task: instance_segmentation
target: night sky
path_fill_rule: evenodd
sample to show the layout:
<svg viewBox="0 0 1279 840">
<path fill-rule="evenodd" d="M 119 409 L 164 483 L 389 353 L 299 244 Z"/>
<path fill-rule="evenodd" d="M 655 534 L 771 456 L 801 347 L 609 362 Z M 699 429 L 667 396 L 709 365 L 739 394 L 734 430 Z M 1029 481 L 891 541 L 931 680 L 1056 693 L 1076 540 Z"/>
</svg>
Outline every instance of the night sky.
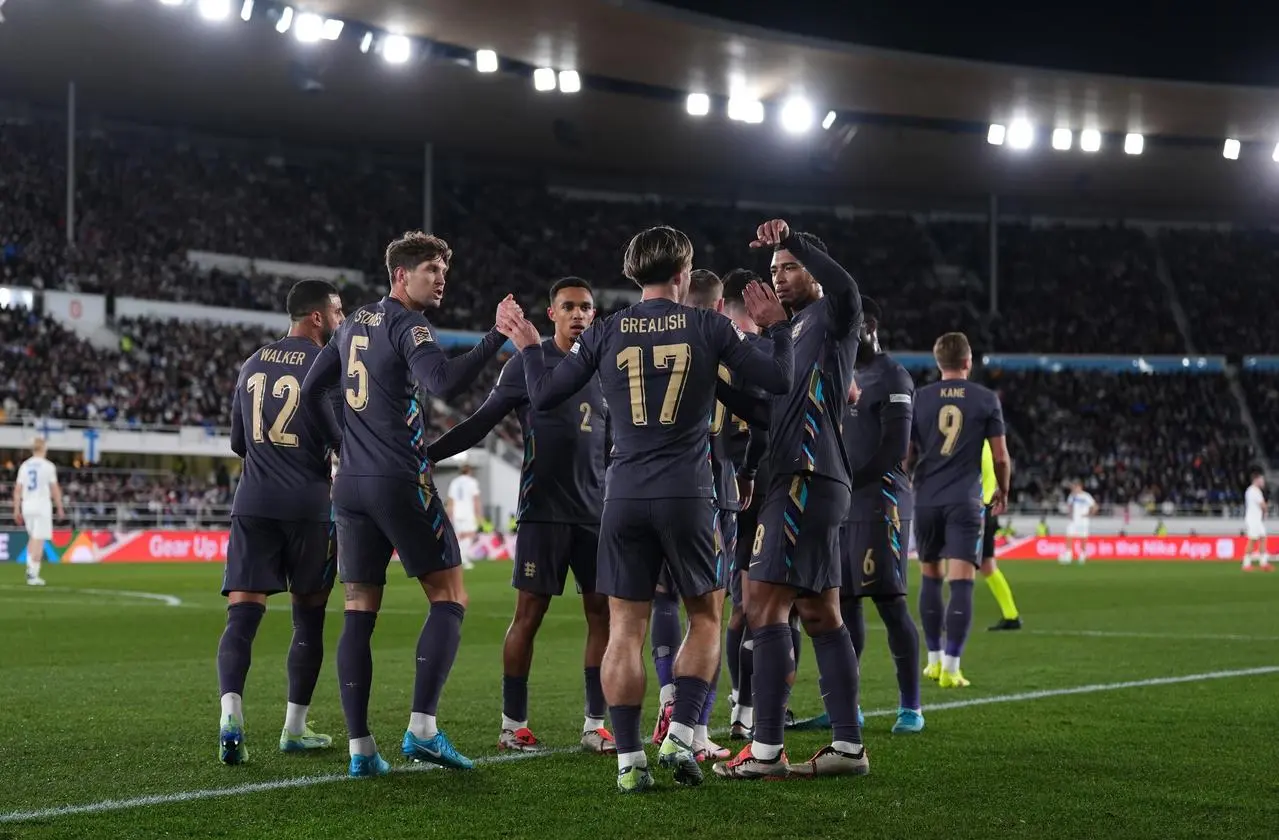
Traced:
<svg viewBox="0 0 1279 840">
<path fill-rule="evenodd" d="M 660 0 L 665 4 L 754 25 L 868 45 L 959 57 L 1088 72 L 1250 85 L 1279 85 L 1279 6 L 1259 0 L 1210 4 L 1175 0 L 1137 3 L 1057 0 L 949 0 L 770 0 Z"/>
</svg>

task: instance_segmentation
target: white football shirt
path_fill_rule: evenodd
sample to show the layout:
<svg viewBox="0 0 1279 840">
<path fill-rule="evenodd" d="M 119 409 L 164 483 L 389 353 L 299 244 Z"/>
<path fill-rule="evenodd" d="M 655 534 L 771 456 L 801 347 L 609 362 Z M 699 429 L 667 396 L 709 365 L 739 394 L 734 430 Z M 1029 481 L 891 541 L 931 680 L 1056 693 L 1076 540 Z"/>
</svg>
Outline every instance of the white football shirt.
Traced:
<svg viewBox="0 0 1279 840">
<path fill-rule="evenodd" d="M 1088 515 L 1095 504 L 1095 500 L 1090 494 L 1085 491 L 1071 494 L 1067 503 L 1072 523 L 1082 523 L 1086 522 Z"/>
<path fill-rule="evenodd" d="M 1260 488 L 1254 485 L 1250 485 L 1245 492 L 1245 508 L 1246 518 L 1252 520 L 1260 520 L 1264 518 L 1264 495 Z"/>
<path fill-rule="evenodd" d="M 450 484 L 448 490 L 448 498 L 454 502 L 454 512 L 459 512 L 464 516 L 468 514 L 473 515 L 475 498 L 480 494 L 480 488 L 478 482 L 473 476 L 465 475 L 458 475 Z"/>
<path fill-rule="evenodd" d="M 17 472 L 17 481 L 22 487 L 22 504 L 24 509 L 42 509 L 51 507 L 51 488 L 58 483 L 55 465 L 43 457 L 32 457 L 23 462 Z"/>
</svg>

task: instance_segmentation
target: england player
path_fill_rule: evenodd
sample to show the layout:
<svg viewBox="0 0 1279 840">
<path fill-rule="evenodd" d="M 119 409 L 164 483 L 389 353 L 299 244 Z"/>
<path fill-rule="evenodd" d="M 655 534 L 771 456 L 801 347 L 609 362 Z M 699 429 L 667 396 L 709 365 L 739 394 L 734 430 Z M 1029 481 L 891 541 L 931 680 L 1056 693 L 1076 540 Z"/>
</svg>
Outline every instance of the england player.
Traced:
<svg viewBox="0 0 1279 840">
<path fill-rule="evenodd" d="M 1245 533 L 1247 541 L 1245 548 L 1242 568 L 1244 572 L 1252 571 L 1254 559 L 1258 561 L 1260 570 L 1272 572 L 1273 568 L 1269 561 L 1267 549 L 1267 533 L 1265 525 L 1265 519 L 1268 508 L 1268 503 L 1264 496 L 1265 476 L 1259 472 L 1254 472 L 1251 477 L 1251 482 L 1245 492 Z"/>
<path fill-rule="evenodd" d="M 1081 482 L 1076 481 L 1072 484 L 1071 491 L 1066 503 L 1069 520 L 1066 531 L 1066 548 L 1060 559 L 1061 564 L 1069 564 L 1076 559 L 1082 565 L 1087 561 L 1087 540 L 1089 536 L 1089 519 L 1096 514 L 1098 507 L 1093 497 L 1085 491 Z"/>
<path fill-rule="evenodd" d="M 903 533 L 909 533 L 913 508 L 912 487 L 904 468 L 911 435 L 914 384 L 909 372 L 879 347 L 877 332 L 883 312 L 873 299 L 862 297 L 864 320 L 856 360 L 855 399 L 850 399 L 842 433 L 853 469 L 851 506 L 841 533 L 842 569 L 841 607 L 844 623 L 848 626 L 859 661 L 865 644 L 863 600 L 870 597 L 885 626 L 899 686 L 899 708 L 892 732 L 900 734 L 921 732 L 925 725 L 920 700 L 919 634 L 907 607 L 907 571 Z"/>
<path fill-rule="evenodd" d="M 26 573 L 26 583 L 30 586 L 45 586 L 46 582 L 40 575 L 46 541 L 52 540 L 52 528 L 55 512 L 58 519 L 65 518 L 62 495 L 55 465 L 46 458 L 47 444 L 43 438 L 36 437 L 32 445 L 32 456 L 19 466 L 13 492 L 13 513 L 15 524 L 25 527 L 28 534 Z"/>
<path fill-rule="evenodd" d="M 572 399 L 549 411 L 536 411 L 530 406 L 521 355 L 507 362 L 492 392 L 474 414 L 427 447 L 433 463 L 476 446 L 509 412 L 518 412 L 524 444 L 517 518 L 519 527 L 512 583 L 517 592 L 515 610 L 503 645 L 502 720 L 498 743 L 502 750 L 537 751 L 542 745 L 529 728 L 528 687 L 535 638 L 553 598 L 562 595 L 571 569 L 581 596 L 587 624 L 584 664 L 586 708 L 581 738 L 583 751 L 608 754 L 615 750 L 613 738 L 604 725 L 606 710 L 600 670 L 608 638 L 608 598 L 596 592 L 596 560 L 610 422 L 598 379 L 593 377 Z M 554 337 L 540 343 L 549 366 L 561 362 L 596 314 L 591 286 L 582 278 L 566 277 L 551 285 L 548 315 L 554 327 Z"/>
<path fill-rule="evenodd" d="M 861 297 L 854 279 L 826 253 L 825 244 L 810 234 L 793 232 L 784 220 L 772 220 L 760 226 L 751 247 L 773 249 L 771 272 L 779 299 L 793 312 L 796 376 L 790 393 L 772 400 L 770 421 L 769 486 L 761 489 L 762 501 L 748 570 L 746 612 L 753 635 L 755 738 L 733 760 L 715 765 L 718 776 L 740 779 L 797 775 L 866 774 L 870 770 L 857 719 L 858 666 L 851 638 L 839 615 L 839 529 L 847 514 L 850 497 L 849 465 L 839 428 L 851 384 L 862 316 Z M 783 748 L 784 721 L 794 666 L 794 650 L 789 619 L 794 605 L 812 642 L 834 739 L 807 762 L 789 766 Z"/>
<path fill-rule="evenodd" d="M 302 280 L 292 287 L 285 302 L 292 324 L 288 335 L 255 351 L 241 366 L 232 401 L 231 449 L 244 461 L 233 504 L 231 529 L 222 593 L 228 602 L 226 624 L 218 646 L 220 701 L 219 759 L 227 765 L 247 762 L 242 702 L 253 642 L 265 612 L 268 595 L 290 591 L 294 632 L 287 659 L 288 701 L 279 747 L 284 753 L 329 748 L 333 738 L 311 731 L 306 718 L 323 660 L 324 612 L 334 579 L 330 478 L 330 452 L 322 423 L 296 411 L 306 375 L 344 317 L 338 289 L 323 280 Z"/>
<path fill-rule="evenodd" d="M 447 513 L 457 535 L 463 568 L 468 569 L 473 567 L 470 555 L 479 530 L 479 523 L 483 517 L 480 485 L 472 474 L 469 465 L 462 465 L 458 474 L 449 484 L 447 491 Z"/>
<path fill-rule="evenodd" d="M 517 325 L 512 339 L 521 348 L 532 404 L 547 410 L 578 392 L 598 370 L 602 390 L 613 414 L 614 453 L 609 472 L 600 534 L 599 589 L 610 598 L 610 638 L 604 661 L 604 686 L 617 741 L 619 791 L 636 792 L 652 786 L 640 733 L 641 704 L 644 696 L 643 650 L 653 596 L 663 566 L 668 568 L 688 615 L 689 630 L 674 663 L 675 698 L 671 725 L 658 754 L 661 766 L 673 768 L 677 783 L 696 786 L 703 778 L 693 749 L 694 732 L 719 661 L 722 605 L 726 572 L 718 544 L 708 435 L 720 363 L 742 375 L 744 381 L 777 393 L 789 390 L 793 376 L 792 344 L 785 314 L 777 300 L 760 285 L 749 288 L 746 299 L 754 317 L 768 332 L 772 344 L 743 342 L 729 321 L 715 313 L 684 306 L 692 268 L 692 246 L 687 236 L 666 226 L 637 233 L 626 249 L 623 272 L 643 289 L 640 302 L 587 328 L 564 361 L 547 373 L 536 331 L 527 321 Z"/>
<path fill-rule="evenodd" d="M 1001 612 L 1001 620 L 989 627 L 989 631 L 1011 631 L 1022 629 L 1022 621 L 1007 580 L 998 566 L 996 556 L 996 537 L 1000 527 L 999 519 L 993 510 L 992 503 L 998 487 L 993 455 L 989 442 L 983 444 L 982 461 L 982 491 L 983 501 L 986 506 L 986 518 L 983 533 L 982 559 L 980 571 L 997 603 Z"/>
<path fill-rule="evenodd" d="M 418 640 L 412 710 L 401 748 L 405 758 L 469 770 L 474 763 L 459 753 L 435 721 L 438 702 L 458 649 L 466 601 L 458 542 L 431 477 L 431 464 L 426 452 L 424 411 L 430 394 L 446 399 L 468 387 L 506 341 L 494 328 L 469 352 L 453 358 L 439 345 L 424 312 L 440 307 L 452 251 L 443 239 L 421 232 L 410 232 L 388 244 L 385 260 L 391 287 L 388 296 L 353 312 L 318 358 L 303 386 L 303 404 L 318 417 L 330 391 L 341 386 L 344 399 L 342 426 L 330 425 L 330 441 L 340 445 L 341 461 L 333 492 L 338 542 L 339 571 L 345 594 L 344 627 L 337 646 L 337 671 L 349 738 L 349 774 L 355 778 L 389 773 L 389 765 L 379 754 L 367 721 L 372 675 L 371 641 L 393 550 L 399 555 L 405 574 L 418 580 L 431 606 Z M 499 316 L 519 309 L 510 295 L 498 305 Z"/>
<path fill-rule="evenodd" d="M 996 393 L 968 380 L 972 367 L 972 350 L 964 333 L 946 333 L 936 340 L 933 352 L 942 379 L 917 390 L 912 426 L 916 515 L 915 523 L 922 574 L 919 611 L 929 657 L 924 676 L 938 680 L 942 688 L 969 686 L 961 671 L 961 655 L 971 626 L 974 577 L 981 564 L 982 533 L 985 510 L 981 487 L 982 444 L 990 442 L 998 485 L 990 505 L 994 514 L 1002 513 L 1007 503 L 1011 464 L 1006 443 L 1002 410 Z M 949 580 L 949 601 L 943 605 L 942 580 Z M 945 647 L 941 644 L 945 622 Z"/>
</svg>

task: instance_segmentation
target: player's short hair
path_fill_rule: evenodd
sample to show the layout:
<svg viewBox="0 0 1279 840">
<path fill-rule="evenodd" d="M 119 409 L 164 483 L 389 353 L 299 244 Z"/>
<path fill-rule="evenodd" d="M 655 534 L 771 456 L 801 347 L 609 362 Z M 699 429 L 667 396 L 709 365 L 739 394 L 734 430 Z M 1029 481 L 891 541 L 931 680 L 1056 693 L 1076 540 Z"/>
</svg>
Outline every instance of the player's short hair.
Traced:
<svg viewBox="0 0 1279 840">
<path fill-rule="evenodd" d="M 1249 473 L 1250 477 L 1250 481 L 1255 481 L 1256 479 L 1265 475 L 1264 471 L 1254 468 Z"/>
<path fill-rule="evenodd" d="M 561 290 L 569 288 L 580 288 L 593 295 L 593 290 L 589 282 L 582 278 L 575 276 L 567 276 L 558 280 L 550 287 L 549 294 L 549 300 L 552 305 L 556 297 Z"/>
<path fill-rule="evenodd" d="M 863 295 L 861 298 L 864 320 L 874 320 L 877 326 L 882 322 L 882 308 L 873 298 Z"/>
<path fill-rule="evenodd" d="M 810 247 L 815 248 L 824 253 L 828 253 L 828 249 L 826 243 L 816 235 L 811 233 L 799 231 L 792 231 L 790 235 L 795 238 L 798 238 L 806 242 Z M 784 250 L 783 246 L 779 243 L 774 250 Z"/>
<path fill-rule="evenodd" d="M 680 272 L 691 267 L 693 252 L 692 243 L 686 234 L 668 226 L 656 226 L 643 231 L 633 237 L 626 249 L 623 264 L 623 274 L 641 287 L 667 283 Z"/>
<path fill-rule="evenodd" d="M 47 448 L 47 441 L 42 437 L 36 436 L 32 442 L 32 451 L 35 453 L 44 452 Z"/>
<path fill-rule="evenodd" d="M 690 276 L 690 286 L 688 300 L 689 305 L 703 308 L 713 306 L 715 302 L 722 297 L 723 284 L 719 276 L 707 269 L 695 269 Z"/>
<path fill-rule="evenodd" d="M 287 295 L 286 308 L 291 319 L 296 322 L 315 312 L 324 310 L 329 306 L 332 296 L 340 296 L 339 290 L 332 284 L 326 281 L 317 279 L 305 279 L 294 284 Z"/>
<path fill-rule="evenodd" d="M 385 254 L 385 262 L 389 278 L 394 282 L 394 273 L 397 268 L 412 270 L 422 263 L 439 257 L 447 265 L 451 262 L 452 251 L 447 242 L 440 237 L 420 231 L 409 231 L 388 244 Z"/>
<path fill-rule="evenodd" d="M 731 305 L 744 306 L 744 289 L 753 281 L 762 281 L 759 275 L 750 269 L 742 268 L 735 268 L 726 273 L 722 278 L 723 288 L 723 296 L 726 306 Z"/>
<path fill-rule="evenodd" d="M 972 357 L 971 344 L 963 332 L 950 332 L 939 337 L 934 344 L 933 354 L 938 365 L 943 371 L 954 371 L 963 369 L 965 361 Z"/>
</svg>

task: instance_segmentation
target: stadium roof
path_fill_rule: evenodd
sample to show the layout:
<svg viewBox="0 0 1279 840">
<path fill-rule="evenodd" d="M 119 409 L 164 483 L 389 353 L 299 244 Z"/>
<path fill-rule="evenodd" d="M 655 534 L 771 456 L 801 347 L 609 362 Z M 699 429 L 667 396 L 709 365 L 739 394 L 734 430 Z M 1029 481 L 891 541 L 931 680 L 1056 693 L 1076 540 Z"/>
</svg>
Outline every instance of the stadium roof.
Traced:
<svg viewBox="0 0 1279 840">
<path fill-rule="evenodd" d="M 541 0 L 535 4 L 489 0 L 307 0 L 303 9 L 348 20 L 347 33 L 336 43 L 301 44 L 261 19 L 205 24 L 193 9 L 145 0 L 73 0 L 9 3 L 0 30 L 0 96 L 57 105 L 64 97 L 66 80 L 75 78 L 82 112 L 188 125 L 231 133 L 408 146 L 430 139 L 442 150 L 520 160 L 543 169 L 583 169 L 642 177 L 653 184 L 693 180 L 780 184 L 804 191 L 794 200 L 884 204 L 888 196 L 916 206 L 921 195 L 978 199 L 991 192 L 1020 200 L 1051 199 L 1055 210 L 1227 218 L 1272 212 L 1279 187 L 1279 165 L 1270 159 L 1279 137 L 1279 90 L 1096 76 L 894 52 L 772 32 L 639 0 Z M 792 137 L 769 120 L 760 126 L 728 121 L 720 100 L 709 117 L 686 115 L 682 96 L 692 91 L 753 97 L 771 104 L 800 93 L 822 114 L 834 108 L 841 116 L 836 130 Z M 396 68 L 358 50 L 360 24 L 430 40 L 411 63 Z M 1037 125 L 1038 144 L 1026 152 L 986 144 L 986 124 L 1017 119 Z M 536 93 L 526 71 L 538 66 L 581 71 L 586 88 L 578 94 Z M 1050 149 L 1048 134 L 1055 127 L 1100 129 L 1107 135 L 1100 153 L 1064 152 Z M 493 48 L 514 73 L 479 74 L 458 58 L 478 48 Z M 1125 155 L 1120 147 L 1127 131 L 1146 135 L 1144 155 Z M 1244 141 L 1240 160 L 1223 160 L 1220 144 L 1229 136 Z"/>
</svg>

